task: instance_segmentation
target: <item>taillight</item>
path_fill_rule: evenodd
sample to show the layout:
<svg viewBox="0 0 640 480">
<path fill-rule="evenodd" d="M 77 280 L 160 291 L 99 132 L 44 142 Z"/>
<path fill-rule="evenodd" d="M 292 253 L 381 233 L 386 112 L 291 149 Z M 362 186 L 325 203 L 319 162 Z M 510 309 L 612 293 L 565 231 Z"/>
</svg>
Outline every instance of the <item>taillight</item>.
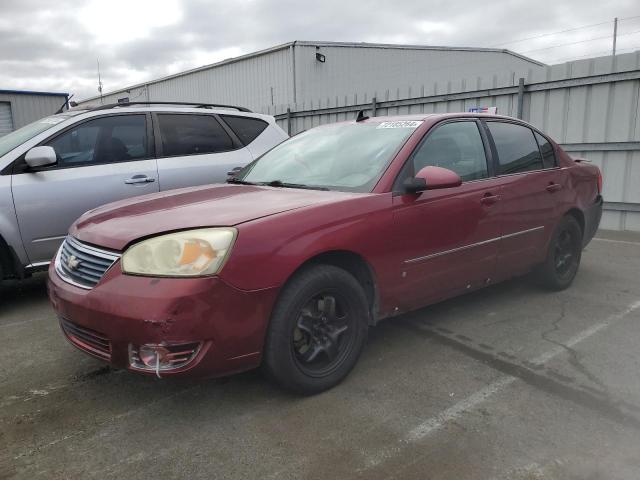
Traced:
<svg viewBox="0 0 640 480">
<path fill-rule="evenodd" d="M 603 183 L 603 178 L 600 169 L 598 169 L 597 178 L 597 182 L 598 194 L 600 194 L 602 193 Z"/>
</svg>

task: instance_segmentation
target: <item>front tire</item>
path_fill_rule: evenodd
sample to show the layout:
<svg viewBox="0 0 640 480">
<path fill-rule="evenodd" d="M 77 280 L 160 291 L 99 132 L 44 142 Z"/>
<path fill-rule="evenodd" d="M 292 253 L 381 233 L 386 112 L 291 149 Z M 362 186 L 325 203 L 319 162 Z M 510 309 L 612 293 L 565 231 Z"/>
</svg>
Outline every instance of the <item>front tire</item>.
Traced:
<svg viewBox="0 0 640 480">
<path fill-rule="evenodd" d="M 307 268 L 298 273 L 287 283 L 273 311 L 264 350 L 263 366 L 268 376 L 285 389 L 300 394 L 315 394 L 333 387 L 342 381 L 356 364 L 367 338 L 369 312 L 367 299 L 362 288 L 356 279 L 346 271 L 330 265 L 320 265 Z"/>
<path fill-rule="evenodd" d="M 556 228 L 550 242 L 546 260 L 536 271 L 536 276 L 539 282 L 542 286 L 551 290 L 559 291 L 568 288 L 573 281 L 577 273 L 581 259 L 583 234 L 582 230 L 576 219 L 570 215 L 566 215 L 560 222 Z"/>
</svg>

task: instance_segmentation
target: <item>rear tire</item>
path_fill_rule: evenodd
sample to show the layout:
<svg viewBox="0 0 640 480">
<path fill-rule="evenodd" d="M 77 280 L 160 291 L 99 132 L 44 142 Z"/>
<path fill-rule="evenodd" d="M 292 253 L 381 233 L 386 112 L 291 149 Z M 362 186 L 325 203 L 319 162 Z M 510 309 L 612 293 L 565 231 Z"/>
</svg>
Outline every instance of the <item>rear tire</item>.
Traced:
<svg viewBox="0 0 640 480">
<path fill-rule="evenodd" d="M 263 367 L 267 375 L 285 389 L 295 393 L 308 395 L 318 393 L 333 387 L 342 381 L 356 364 L 367 338 L 369 309 L 365 293 L 356 279 L 346 271 L 330 265 L 319 265 L 300 271 L 287 283 L 273 311 L 264 350 Z"/>
<path fill-rule="evenodd" d="M 577 273 L 581 259 L 583 234 L 581 227 L 575 218 L 570 215 L 566 215 L 560 222 L 556 228 L 550 242 L 546 260 L 543 264 L 539 266 L 535 273 L 536 278 L 541 286 L 551 290 L 558 291 L 563 290 L 569 287 L 573 281 Z"/>
</svg>

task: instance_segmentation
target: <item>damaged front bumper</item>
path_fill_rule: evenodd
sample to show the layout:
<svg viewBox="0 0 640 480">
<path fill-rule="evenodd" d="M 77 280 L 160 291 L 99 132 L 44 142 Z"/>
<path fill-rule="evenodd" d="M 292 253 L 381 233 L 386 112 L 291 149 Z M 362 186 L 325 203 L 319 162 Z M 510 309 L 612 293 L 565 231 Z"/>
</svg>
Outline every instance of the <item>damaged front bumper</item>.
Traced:
<svg viewBox="0 0 640 480">
<path fill-rule="evenodd" d="M 117 262 L 93 289 L 87 290 L 65 282 L 56 272 L 53 266 L 49 270 L 48 291 L 50 300 L 59 317 L 63 333 L 72 344 L 88 354 L 110 363 L 115 367 L 158 376 L 183 375 L 202 377 L 220 376 L 250 369 L 259 365 L 269 316 L 277 294 L 277 288 L 249 291 L 237 289 L 217 277 L 187 278 L 157 278 L 123 275 Z"/>
</svg>

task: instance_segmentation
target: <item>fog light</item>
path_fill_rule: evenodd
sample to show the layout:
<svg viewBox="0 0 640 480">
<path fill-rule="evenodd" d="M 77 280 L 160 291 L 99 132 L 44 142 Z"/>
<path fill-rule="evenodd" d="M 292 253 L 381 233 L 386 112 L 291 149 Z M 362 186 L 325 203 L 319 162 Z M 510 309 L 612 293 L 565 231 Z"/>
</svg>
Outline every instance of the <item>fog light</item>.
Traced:
<svg viewBox="0 0 640 480">
<path fill-rule="evenodd" d="M 145 365 L 152 368 L 156 368 L 158 366 L 163 367 L 170 366 L 168 354 L 169 354 L 169 350 L 162 346 L 158 345 L 144 345 L 139 348 L 138 354 L 140 361 Z"/>
<path fill-rule="evenodd" d="M 189 342 L 191 343 L 153 344 L 144 344 L 140 346 L 129 344 L 129 361 L 130 365 L 133 369 L 149 371 L 154 371 L 159 378 L 161 372 L 173 370 L 186 366 L 195 358 L 200 350 L 202 342 Z"/>
</svg>

